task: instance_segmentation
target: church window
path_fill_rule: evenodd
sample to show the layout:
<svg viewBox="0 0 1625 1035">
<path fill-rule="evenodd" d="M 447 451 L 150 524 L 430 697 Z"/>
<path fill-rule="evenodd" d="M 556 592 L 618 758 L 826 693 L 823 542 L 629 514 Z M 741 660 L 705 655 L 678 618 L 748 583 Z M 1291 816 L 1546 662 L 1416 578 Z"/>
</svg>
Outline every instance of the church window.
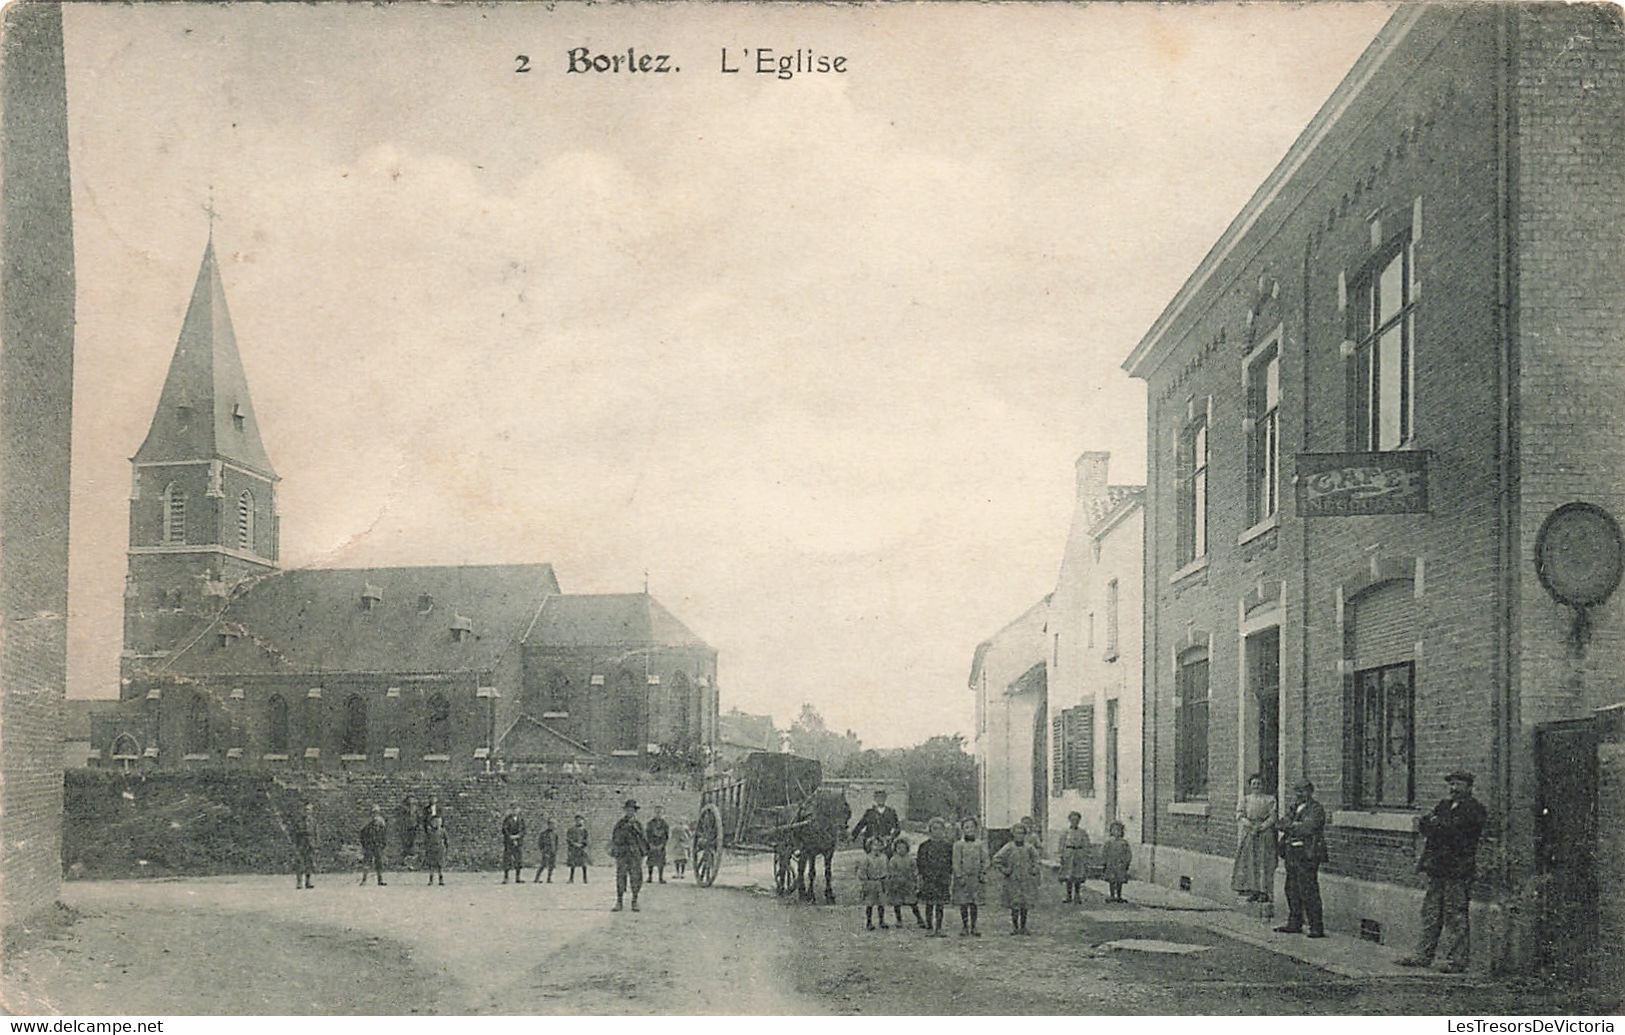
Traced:
<svg viewBox="0 0 1625 1035">
<path fill-rule="evenodd" d="M 692 689 L 689 679 L 685 673 L 678 672 L 674 674 L 670 693 L 673 707 L 672 718 L 672 734 L 674 739 L 680 742 L 691 740 L 689 727 L 690 721 Z"/>
<path fill-rule="evenodd" d="M 114 741 L 111 750 L 111 757 L 115 759 L 131 759 L 139 757 L 140 752 L 135 740 L 129 733 L 120 733 Z"/>
<path fill-rule="evenodd" d="M 241 404 L 234 404 L 232 417 L 235 430 L 240 432 L 246 430 L 246 416 L 242 408 Z"/>
<path fill-rule="evenodd" d="M 345 705 L 345 723 L 342 741 L 342 753 L 349 755 L 365 755 L 367 751 L 367 705 L 365 700 L 360 694 L 352 694 L 347 699 Z"/>
<path fill-rule="evenodd" d="M 255 514 L 253 493 L 245 489 L 239 496 L 237 506 L 237 546 L 239 550 L 252 552 L 254 548 L 254 522 Z"/>
<path fill-rule="evenodd" d="M 451 747 L 450 703 L 443 694 L 436 693 L 428 699 L 427 744 L 429 754 L 449 755 Z"/>
<path fill-rule="evenodd" d="M 452 639 L 457 642 L 464 642 L 472 638 L 473 627 L 472 620 L 462 615 L 454 615 L 451 630 Z"/>
<path fill-rule="evenodd" d="M 286 702 L 281 695 L 272 695 L 267 704 L 268 732 L 268 745 L 269 753 L 287 755 L 289 744 L 289 710 Z"/>
<path fill-rule="evenodd" d="M 639 749 L 639 726 L 643 689 L 631 673 L 623 670 L 618 680 L 614 704 L 615 728 L 614 742 L 617 749 L 634 751 Z"/>
<path fill-rule="evenodd" d="M 570 693 L 569 678 L 561 671 L 557 669 L 549 670 L 547 678 L 547 703 L 555 708 L 562 709 L 567 705 Z"/>
<path fill-rule="evenodd" d="M 176 485 L 172 483 L 164 489 L 163 532 L 162 540 L 165 545 L 180 545 L 186 543 L 186 493 Z"/>
<path fill-rule="evenodd" d="M 204 754 L 210 750 L 210 734 L 207 702 L 202 694 L 194 693 L 188 707 L 185 746 L 186 754 Z"/>
</svg>

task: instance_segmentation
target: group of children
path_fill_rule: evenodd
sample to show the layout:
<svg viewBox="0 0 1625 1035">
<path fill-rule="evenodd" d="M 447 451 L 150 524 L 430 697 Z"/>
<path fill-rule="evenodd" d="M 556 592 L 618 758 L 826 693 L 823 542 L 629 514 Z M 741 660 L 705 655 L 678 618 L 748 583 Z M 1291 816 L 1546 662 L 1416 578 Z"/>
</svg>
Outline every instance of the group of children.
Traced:
<svg viewBox="0 0 1625 1035">
<path fill-rule="evenodd" d="M 946 905 L 958 904 L 962 937 L 980 937 L 978 908 L 985 903 L 990 873 L 997 871 L 1001 878 L 1001 903 L 1010 912 L 1012 936 L 1026 936 L 1029 910 L 1036 901 L 1041 877 L 1041 856 L 1030 820 L 1017 823 L 1011 830 L 1012 839 L 991 856 L 974 819 L 962 820 L 958 839 L 949 839 L 949 821 L 939 817 L 928 822 L 928 836 L 911 858 L 908 839 L 867 839 L 858 869 L 867 930 L 885 929 L 890 929 L 885 912 L 890 905 L 898 928 L 904 927 L 903 907 L 911 909 L 916 926 L 942 938 Z M 1088 865 L 1088 835 L 1080 828 L 1081 814 L 1074 812 L 1069 815 L 1069 829 L 1062 834 L 1060 878 L 1066 889 L 1066 902 L 1082 902 L 1081 888 Z M 1111 901 L 1123 901 L 1122 888 L 1127 881 L 1131 854 L 1121 823 L 1113 822 L 1101 856 Z"/>
<path fill-rule="evenodd" d="M 565 834 L 567 883 L 574 883 L 579 868 L 582 883 L 588 883 L 590 833 L 583 815 L 577 814 Z M 684 879 L 693 837 L 692 823 L 684 820 L 669 828 L 669 857 L 676 879 Z M 547 884 L 552 882 L 557 859 L 558 839 L 553 820 L 547 819 L 539 838 L 540 862 L 531 883 L 543 882 L 544 871 Z M 662 853 L 657 864 L 652 854 L 649 861 L 651 880 L 658 865 L 663 883 L 667 841 L 661 840 Z"/>
</svg>

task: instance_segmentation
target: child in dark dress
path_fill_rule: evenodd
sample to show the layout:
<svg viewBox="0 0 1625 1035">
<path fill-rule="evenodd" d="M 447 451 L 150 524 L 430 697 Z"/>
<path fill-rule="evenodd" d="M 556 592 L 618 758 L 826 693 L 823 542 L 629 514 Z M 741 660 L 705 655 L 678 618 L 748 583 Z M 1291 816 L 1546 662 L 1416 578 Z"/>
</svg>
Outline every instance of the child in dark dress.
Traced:
<svg viewBox="0 0 1625 1035">
<path fill-rule="evenodd" d="M 929 837 L 920 846 L 914 857 L 918 874 L 920 898 L 926 908 L 926 924 L 934 937 L 946 937 L 942 927 L 945 907 L 949 900 L 953 863 L 953 845 L 948 836 L 948 825 L 946 820 L 939 817 L 931 820 L 928 825 Z"/>
<path fill-rule="evenodd" d="M 1129 879 L 1129 870 L 1132 857 L 1132 851 L 1125 838 L 1125 829 L 1123 823 L 1114 821 L 1108 826 L 1109 836 L 1103 848 L 1103 878 L 1108 884 L 1110 891 L 1109 901 L 1123 902 L 1122 889 Z"/>
</svg>

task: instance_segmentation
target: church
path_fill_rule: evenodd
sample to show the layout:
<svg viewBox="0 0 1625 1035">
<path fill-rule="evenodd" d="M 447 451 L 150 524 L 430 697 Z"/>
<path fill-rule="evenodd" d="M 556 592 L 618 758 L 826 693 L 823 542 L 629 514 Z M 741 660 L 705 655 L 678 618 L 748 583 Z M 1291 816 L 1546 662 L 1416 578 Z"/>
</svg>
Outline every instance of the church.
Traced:
<svg viewBox="0 0 1625 1035">
<path fill-rule="evenodd" d="M 703 764 L 715 751 L 718 730 L 717 653 L 647 593 L 563 594 L 551 564 L 333 569 L 281 567 L 278 478 L 261 437 L 211 240 L 206 249 L 150 429 L 132 462 L 120 701 L 93 718 L 92 760 L 110 768 L 159 769 L 210 766 L 344 770 L 563 768 L 619 761 L 633 765 Z"/>
</svg>

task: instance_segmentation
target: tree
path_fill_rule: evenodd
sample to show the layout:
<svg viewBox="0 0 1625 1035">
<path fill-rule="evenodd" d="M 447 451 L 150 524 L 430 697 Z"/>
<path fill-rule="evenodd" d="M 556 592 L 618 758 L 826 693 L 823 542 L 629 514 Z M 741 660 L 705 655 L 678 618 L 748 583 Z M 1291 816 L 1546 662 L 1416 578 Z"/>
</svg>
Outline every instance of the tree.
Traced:
<svg viewBox="0 0 1625 1035">
<path fill-rule="evenodd" d="M 908 784 L 908 820 L 924 821 L 938 815 L 953 821 L 976 814 L 978 805 L 975 759 L 966 752 L 962 735 L 934 736 L 919 745 L 901 749 L 865 750 L 852 754 L 839 771 L 840 777 L 902 780 Z"/>
<path fill-rule="evenodd" d="M 822 716 L 812 704 L 806 702 L 788 732 L 789 749 L 791 753 L 820 761 L 829 769 L 839 769 L 847 759 L 861 750 L 861 741 L 849 730 L 842 735 L 829 730 Z"/>
</svg>

